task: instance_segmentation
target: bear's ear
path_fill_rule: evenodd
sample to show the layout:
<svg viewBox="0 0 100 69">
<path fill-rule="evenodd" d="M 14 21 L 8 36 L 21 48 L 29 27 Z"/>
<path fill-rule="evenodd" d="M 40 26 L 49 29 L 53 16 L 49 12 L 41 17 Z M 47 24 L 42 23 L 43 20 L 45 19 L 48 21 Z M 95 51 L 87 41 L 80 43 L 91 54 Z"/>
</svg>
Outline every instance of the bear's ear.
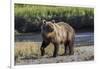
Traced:
<svg viewBox="0 0 100 69">
<path fill-rule="evenodd" d="M 55 20 L 52 20 L 52 23 L 55 23 Z"/>
<path fill-rule="evenodd" d="M 44 23 L 42 24 L 46 24 L 46 20 L 41 21 Z"/>
</svg>

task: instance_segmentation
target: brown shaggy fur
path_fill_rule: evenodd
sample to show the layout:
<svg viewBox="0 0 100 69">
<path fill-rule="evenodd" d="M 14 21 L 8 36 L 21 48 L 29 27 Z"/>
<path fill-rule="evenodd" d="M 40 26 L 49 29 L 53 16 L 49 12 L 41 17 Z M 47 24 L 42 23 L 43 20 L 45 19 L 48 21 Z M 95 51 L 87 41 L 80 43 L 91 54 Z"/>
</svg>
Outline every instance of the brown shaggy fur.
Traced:
<svg viewBox="0 0 100 69">
<path fill-rule="evenodd" d="M 51 21 L 43 21 L 43 23 L 41 27 L 41 32 L 43 39 L 43 41 L 40 49 L 41 51 L 41 55 L 42 57 L 45 53 L 45 50 L 44 49 L 51 43 L 55 44 L 54 45 L 54 50 L 53 57 L 56 57 L 58 54 L 59 46 L 60 44 L 64 44 L 65 48 L 64 55 L 68 54 L 67 53 L 66 49 L 67 50 L 68 48 L 69 52 L 69 56 L 70 55 L 74 54 L 74 49 L 72 48 L 74 48 L 73 44 L 74 42 L 75 34 L 74 30 L 69 24 L 62 22 L 55 23 L 53 20 L 53 22 Z"/>
</svg>

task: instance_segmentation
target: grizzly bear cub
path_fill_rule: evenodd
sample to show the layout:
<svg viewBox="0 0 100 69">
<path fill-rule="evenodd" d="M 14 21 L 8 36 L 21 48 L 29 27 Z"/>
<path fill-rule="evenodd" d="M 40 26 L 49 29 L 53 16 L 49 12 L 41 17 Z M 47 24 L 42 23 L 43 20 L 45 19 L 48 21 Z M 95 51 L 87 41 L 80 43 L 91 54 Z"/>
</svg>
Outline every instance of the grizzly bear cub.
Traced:
<svg viewBox="0 0 100 69">
<path fill-rule="evenodd" d="M 53 57 L 56 57 L 58 54 L 59 46 L 60 44 L 64 44 L 64 50 L 65 50 L 63 55 L 67 55 L 67 48 L 69 52 L 69 55 L 73 55 L 74 53 L 74 44 L 73 46 L 75 35 L 75 31 L 74 30 L 69 24 L 62 22 L 55 23 L 54 19 L 53 21 L 49 21 L 43 20 L 43 23 L 41 27 L 41 33 L 43 40 L 40 50 L 41 50 L 41 55 L 42 57 L 45 53 L 45 50 L 44 49 L 51 43 L 55 44 L 54 45 L 54 48 Z"/>
</svg>

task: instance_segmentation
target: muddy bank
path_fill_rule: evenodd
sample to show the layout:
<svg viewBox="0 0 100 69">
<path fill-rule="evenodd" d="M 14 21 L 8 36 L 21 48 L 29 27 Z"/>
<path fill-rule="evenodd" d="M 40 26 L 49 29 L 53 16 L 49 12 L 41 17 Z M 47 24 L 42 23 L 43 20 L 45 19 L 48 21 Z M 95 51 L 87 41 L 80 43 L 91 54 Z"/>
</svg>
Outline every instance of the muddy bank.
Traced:
<svg viewBox="0 0 100 69">
<path fill-rule="evenodd" d="M 58 56 L 55 58 L 45 55 L 45 56 L 37 58 L 38 59 L 24 59 L 16 62 L 15 65 L 23 65 L 36 64 L 41 64 L 54 63 L 60 63 L 71 62 L 84 61 L 93 61 L 94 59 L 94 46 L 83 46 L 81 47 L 75 47 L 74 51 L 75 51 L 74 55 L 68 56 L 70 55 L 64 56 Z"/>
</svg>

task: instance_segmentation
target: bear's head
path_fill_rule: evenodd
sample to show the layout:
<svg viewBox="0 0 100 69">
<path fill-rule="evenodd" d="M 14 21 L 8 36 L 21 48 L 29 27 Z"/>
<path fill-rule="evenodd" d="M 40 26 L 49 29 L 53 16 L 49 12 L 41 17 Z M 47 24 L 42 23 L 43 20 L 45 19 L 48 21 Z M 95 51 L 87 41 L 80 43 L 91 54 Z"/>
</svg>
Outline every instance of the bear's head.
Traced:
<svg viewBox="0 0 100 69">
<path fill-rule="evenodd" d="M 55 21 L 54 20 L 50 21 L 43 20 L 43 24 L 42 24 L 41 28 L 43 31 L 48 33 L 49 32 L 53 32 L 54 30 L 54 25 Z"/>
</svg>

